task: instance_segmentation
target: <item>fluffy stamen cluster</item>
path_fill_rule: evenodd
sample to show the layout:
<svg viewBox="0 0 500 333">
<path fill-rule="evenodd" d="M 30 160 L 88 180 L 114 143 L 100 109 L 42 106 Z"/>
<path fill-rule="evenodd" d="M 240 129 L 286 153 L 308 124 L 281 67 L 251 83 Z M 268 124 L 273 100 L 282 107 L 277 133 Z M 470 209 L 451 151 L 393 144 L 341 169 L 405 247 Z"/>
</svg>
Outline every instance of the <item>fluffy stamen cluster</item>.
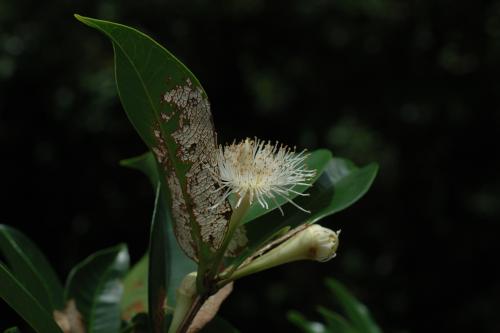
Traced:
<svg viewBox="0 0 500 333">
<path fill-rule="evenodd" d="M 315 174 L 315 170 L 307 169 L 304 162 L 308 155 L 303 151 L 298 153 L 285 146 L 262 141 L 257 139 L 253 140 L 247 138 L 238 144 L 234 143 L 225 147 L 220 146 L 217 158 L 218 170 L 217 178 L 220 188 L 216 191 L 224 191 L 219 202 L 214 207 L 218 206 L 232 193 L 237 194 L 236 208 L 240 205 L 243 199 L 247 198 L 251 205 L 255 200 L 264 208 L 269 209 L 268 199 L 272 201 L 279 207 L 276 198 L 282 197 L 302 211 L 309 212 L 288 198 L 292 194 L 307 196 L 293 189 L 298 185 L 311 186 L 308 182 Z M 282 214 L 283 210 L 279 208 Z"/>
</svg>

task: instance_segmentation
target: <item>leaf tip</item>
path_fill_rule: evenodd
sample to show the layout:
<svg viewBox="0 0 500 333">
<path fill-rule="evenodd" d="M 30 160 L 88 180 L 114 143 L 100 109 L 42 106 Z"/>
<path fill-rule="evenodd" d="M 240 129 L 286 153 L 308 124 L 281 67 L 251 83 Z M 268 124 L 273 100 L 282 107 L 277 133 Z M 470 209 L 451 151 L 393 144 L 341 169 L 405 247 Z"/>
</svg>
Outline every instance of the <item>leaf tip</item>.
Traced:
<svg viewBox="0 0 500 333">
<path fill-rule="evenodd" d="M 95 27 L 92 21 L 94 21 L 91 18 L 80 15 L 75 13 L 76 14 L 73 14 L 76 19 L 82 23 L 90 27 Z"/>
<path fill-rule="evenodd" d="M 369 187 L 370 186 L 372 185 L 379 172 L 380 168 L 378 163 L 374 162 L 373 162 L 369 164 L 364 168 L 371 170 L 369 171 L 372 173 L 372 177 L 370 183 Z"/>
<path fill-rule="evenodd" d="M 123 159 L 118 162 L 119 166 L 124 167 L 129 167 L 130 163 L 130 159 Z"/>
<path fill-rule="evenodd" d="M 84 21 L 85 19 L 86 18 L 80 15 L 75 13 L 75 14 L 72 15 L 77 19 L 77 20 L 82 22 L 85 23 Z"/>
</svg>

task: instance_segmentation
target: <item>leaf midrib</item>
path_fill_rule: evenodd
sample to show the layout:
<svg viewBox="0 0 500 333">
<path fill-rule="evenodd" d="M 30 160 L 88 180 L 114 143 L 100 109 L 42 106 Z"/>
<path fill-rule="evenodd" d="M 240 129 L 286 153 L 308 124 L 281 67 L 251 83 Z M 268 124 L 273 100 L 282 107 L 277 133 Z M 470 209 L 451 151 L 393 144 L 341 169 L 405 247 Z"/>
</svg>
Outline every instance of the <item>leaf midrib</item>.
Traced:
<svg viewBox="0 0 500 333">
<path fill-rule="evenodd" d="M 4 228 L 0 228 L 0 230 L 12 246 L 15 251 L 23 258 L 28 267 L 36 277 L 43 287 L 46 295 L 48 298 L 51 308 L 51 310 L 55 309 L 55 305 L 54 305 L 50 291 L 50 289 L 45 281 L 40 274 L 35 268 L 30 260 L 27 255 L 25 255 L 16 242 L 12 237 Z"/>
</svg>

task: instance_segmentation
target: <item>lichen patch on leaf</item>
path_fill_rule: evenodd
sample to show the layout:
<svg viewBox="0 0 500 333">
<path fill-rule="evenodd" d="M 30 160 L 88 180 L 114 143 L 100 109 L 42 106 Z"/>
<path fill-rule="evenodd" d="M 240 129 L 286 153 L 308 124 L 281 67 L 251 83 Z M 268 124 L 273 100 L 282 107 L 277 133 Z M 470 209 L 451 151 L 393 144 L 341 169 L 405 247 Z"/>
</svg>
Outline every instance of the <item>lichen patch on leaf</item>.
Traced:
<svg viewBox="0 0 500 333">
<path fill-rule="evenodd" d="M 177 240 L 188 257 L 197 260 L 197 247 L 193 237 L 192 236 L 192 230 L 189 219 L 190 218 L 179 181 L 174 173 L 167 174 L 167 183 L 171 191 L 172 203 L 172 216 L 174 223 L 173 227 Z"/>
<path fill-rule="evenodd" d="M 198 237 L 214 251 L 220 247 L 225 235 L 231 213 L 231 206 L 227 200 L 215 209 L 210 209 L 221 200 L 218 185 L 212 174 L 217 165 L 216 157 L 217 151 L 216 139 L 209 102 L 201 87 L 193 84 L 189 78 L 184 83 L 177 85 L 163 94 L 162 102 L 168 105 L 160 116 L 162 123 L 154 132 L 158 145 L 152 149 L 166 173 L 166 178 L 171 194 L 171 204 L 174 221 L 174 232 L 184 252 L 196 261 L 199 254 L 192 233 L 199 231 Z M 176 151 L 168 151 L 161 129 L 163 125 L 176 128 L 169 133 L 176 147 Z M 175 165 L 181 163 L 182 170 Z M 194 222 L 197 228 L 192 228 Z M 183 176 L 183 180 L 178 179 Z"/>
</svg>

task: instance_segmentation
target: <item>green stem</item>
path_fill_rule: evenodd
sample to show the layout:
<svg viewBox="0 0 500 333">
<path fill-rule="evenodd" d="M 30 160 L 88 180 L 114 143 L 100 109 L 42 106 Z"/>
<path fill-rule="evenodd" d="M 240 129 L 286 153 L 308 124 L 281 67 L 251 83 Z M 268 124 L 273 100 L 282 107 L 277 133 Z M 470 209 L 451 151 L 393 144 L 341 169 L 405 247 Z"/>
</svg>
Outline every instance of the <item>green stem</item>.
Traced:
<svg viewBox="0 0 500 333">
<path fill-rule="evenodd" d="M 231 241 L 237 228 L 241 225 L 241 222 L 246 214 L 250 205 L 250 201 L 246 195 L 241 202 L 239 207 L 234 210 L 230 220 L 227 233 L 221 246 L 218 250 L 215 258 L 213 262 L 211 273 L 211 278 L 217 274 L 221 267 L 224 256 Z"/>
</svg>

